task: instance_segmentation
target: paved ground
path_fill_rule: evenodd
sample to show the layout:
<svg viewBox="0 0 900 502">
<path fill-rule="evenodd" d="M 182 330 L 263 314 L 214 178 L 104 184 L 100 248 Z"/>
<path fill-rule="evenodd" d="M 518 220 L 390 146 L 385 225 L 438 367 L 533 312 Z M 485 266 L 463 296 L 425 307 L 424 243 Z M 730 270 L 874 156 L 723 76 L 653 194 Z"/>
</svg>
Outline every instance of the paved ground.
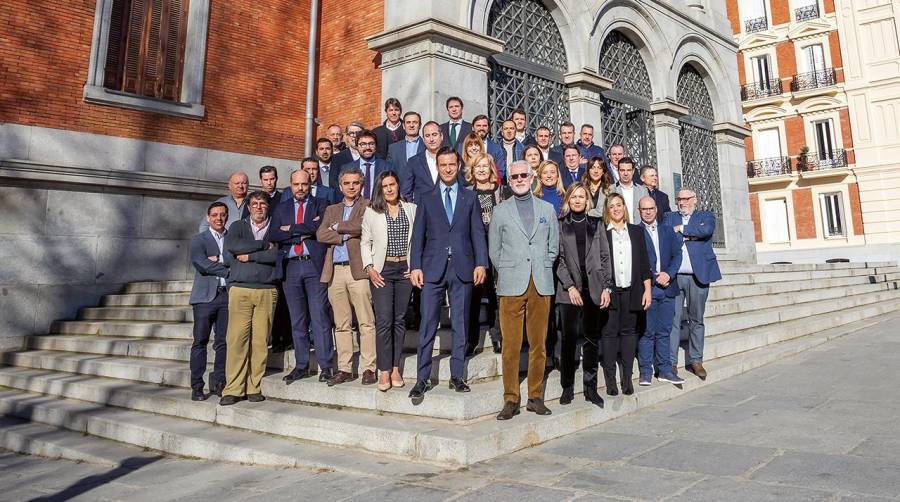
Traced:
<svg viewBox="0 0 900 502">
<path fill-rule="evenodd" d="M 689 394 L 681 398 L 544 445 L 457 471 L 395 479 L 353 476 L 341 473 L 259 468 L 179 459 L 144 460 L 119 469 L 0 452 L 0 500 L 119 500 L 160 502 L 166 500 L 259 500 L 267 502 L 306 500 L 404 500 L 417 502 L 454 499 L 469 501 L 642 500 L 730 501 L 759 500 L 900 500 L 900 315 L 891 320 L 796 356 Z"/>
</svg>

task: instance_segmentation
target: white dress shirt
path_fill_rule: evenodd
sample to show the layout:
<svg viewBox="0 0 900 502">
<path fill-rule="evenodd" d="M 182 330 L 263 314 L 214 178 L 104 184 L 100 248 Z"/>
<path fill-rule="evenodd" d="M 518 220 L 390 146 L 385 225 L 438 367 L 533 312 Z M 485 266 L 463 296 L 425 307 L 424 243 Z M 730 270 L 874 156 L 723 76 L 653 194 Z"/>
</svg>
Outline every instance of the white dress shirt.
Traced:
<svg viewBox="0 0 900 502">
<path fill-rule="evenodd" d="M 224 263 L 223 253 L 224 245 L 224 233 L 220 234 L 210 228 L 209 231 L 212 235 L 218 246 L 219 252 L 218 259 L 218 263 Z M 219 276 L 219 286 L 223 288 L 226 284 L 225 279 Z"/>
<path fill-rule="evenodd" d="M 627 210 L 628 217 L 632 219 L 635 213 L 634 208 L 634 184 L 628 186 L 620 185 Z"/>
<path fill-rule="evenodd" d="M 682 260 L 681 265 L 678 272 L 680 274 L 693 274 L 692 264 L 691 263 L 689 253 L 686 245 L 688 241 L 685 238 L 682 245 Z M 687 226 L 689 222 L 691 215 L 682 215 L 682 226 Z"/>
<path fill-rule="evenodd" d="M 436 161 L 436 156 L 432 155 L 429 151 L 426 150 L 425 153 L 427 164 L 434 184 L 437 184 L 438 174 L 437 166 Z"/>
<path fill-rule="evenodd" d="M 654 269 L 657 273 L 661 271 L 660 268 L 661 264 L 660 257 L 660 252 L 659 239 L 658 226 L 656 221 L 652 222 L 654 223 L 648 225 L 646 222 L 642 222 L 644 226 L 648 232 L 651 238 L 655 252 L 656 256 L 656 261 Z"/>
<path fill-rule="evenodd" d="M 631 284 L 631 274 L 632 270 L 631 255 L 631 243 L 627 224 L 621 230 L 617 230 L 611 222 L 607 227 L 607 230 L 611 230 L 612 240 L 611 257 L 615 265 L 615 286 L 621 288 L 628 288 Z"/>
</svg>

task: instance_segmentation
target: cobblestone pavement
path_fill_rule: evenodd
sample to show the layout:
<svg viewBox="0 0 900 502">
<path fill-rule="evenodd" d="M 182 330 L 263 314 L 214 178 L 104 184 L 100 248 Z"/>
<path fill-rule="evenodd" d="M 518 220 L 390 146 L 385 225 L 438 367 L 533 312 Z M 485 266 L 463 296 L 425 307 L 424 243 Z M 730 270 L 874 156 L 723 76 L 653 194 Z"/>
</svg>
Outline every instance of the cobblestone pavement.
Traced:
<svg viewBox="0 0 900 502">
<path fill-rule="evenodd" d="M 732 501 L 755 500 L 900 500 L 900 331 L 898 314 L 889 320 L 795 356 L 617 420 L 521 452 L 459 470 L 391 478 L 221 464 L 175 458 L 135 459 L 130 465 L 115 468 L 0 452 L 0 500 L 62 500 L 193 501 L 402 500 L 419 502 L 455 499 L 469 501 L 641 500 Z"/>
</svg>

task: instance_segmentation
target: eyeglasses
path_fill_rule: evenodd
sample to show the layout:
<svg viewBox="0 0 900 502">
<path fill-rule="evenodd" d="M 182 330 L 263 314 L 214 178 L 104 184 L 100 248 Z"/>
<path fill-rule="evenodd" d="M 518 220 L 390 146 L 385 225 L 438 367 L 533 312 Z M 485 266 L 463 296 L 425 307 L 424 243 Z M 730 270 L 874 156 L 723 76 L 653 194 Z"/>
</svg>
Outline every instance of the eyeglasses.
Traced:
<svg viewBox="0 0 900 502">
<path fill-rule="evenodd" d="M 359 144 L 358 142 L 358 147 L 373 147 L 377 144 L 374 142 L 360 142 Z"/>
<path fill-rule="evenodd" d="M 515 174 L 512 174 L 508 175 L 508 179 L 511 180 L 527 179 L 529 175 L 528 173 L 519 173 Z"/>
<path fill-rule="evenodd" d="M 689 197 L 678 197 L 677 196 L 676 201 L 687 201 L 692 199 L 696 196 L 691 196 Z"/>
</svg>

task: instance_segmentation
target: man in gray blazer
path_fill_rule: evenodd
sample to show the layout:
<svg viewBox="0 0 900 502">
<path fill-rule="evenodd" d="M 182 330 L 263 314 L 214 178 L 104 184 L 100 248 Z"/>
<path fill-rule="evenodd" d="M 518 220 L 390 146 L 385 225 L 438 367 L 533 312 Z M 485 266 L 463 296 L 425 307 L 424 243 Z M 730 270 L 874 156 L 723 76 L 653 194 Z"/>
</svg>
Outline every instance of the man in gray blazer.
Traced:
<svg viewBox="0 0 900 502">
<path fill-rule="evenodd" d="M 526 410 L 542 415 L 552 414 L 543 401 L 543 377 L 546 358 L 545 340 L 551 301 L 555 286 L 553 268 L 559 249 L 559 232 L 555 209 L 551 204 L 531 196 L 533 174 L 528 162 L 516 161 L 508 166 L 507 180 L 515 196 L 503 202 L 494 209 L 489 230 L 489 256 L 497 271 L 497 294 L 499 298 L 499 312 L 502 337 L 502 361 L 505 405 L 496 419 L 507 420 L 519 413 L 520 401 L 518 372 L 524 322 L 529 345 L 528 368 L 528 399 Z"/>
<path fill-rule="evenodd" d="M 190 354 L 190 361 L 192 400 L 201 401 L 208 397 L 204 392 L 204 376 L 207 366 L 207 347 L 211 329 L 215 327 L 215 336 L 213 346 L 215 353 L 214 369 L 210 376 L 210 391 L 220 396 L 224 387 L 226 352 L 226 337 L 228 318 L 228 295 L 225 285 L 225 280 L 229 274 L 229 268 L 223 263 L 223 250 L 226 220 L 228 220 L 228 206 L 222 202 L 214 202 L 208 207 L 207 214 L 208 229 L 193 236 L 190 245 L 190 254 L 195 274 L 189 301 L 193 309 L 193 341 Z"/>
<path fill-rule="evenodd" d="M 629 217 L 628 223 L 637 224 L 641 222 L 639 211 L 639 200 L 643 197 L 650 195 L 645 186 L 634 183 L 634 161 L 629 157 L 623 157 L 618 164 L 617 171 L 619 176 L 619 180 L 614 187 L 613 191 L 622 195 L 626 203 Z"/>
</svg>

